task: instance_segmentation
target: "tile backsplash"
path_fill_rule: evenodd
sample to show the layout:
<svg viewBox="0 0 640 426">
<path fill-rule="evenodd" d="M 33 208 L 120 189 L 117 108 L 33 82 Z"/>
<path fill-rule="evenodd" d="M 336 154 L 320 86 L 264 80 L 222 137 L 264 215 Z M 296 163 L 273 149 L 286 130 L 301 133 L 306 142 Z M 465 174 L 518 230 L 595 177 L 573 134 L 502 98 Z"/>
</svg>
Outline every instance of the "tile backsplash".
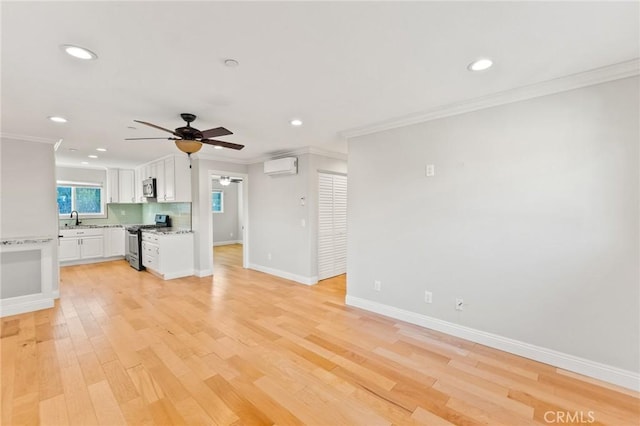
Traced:
<svg viewBox="0 0 640 426">
<path fill-rule="evenodd" d="M 142 223 L 154 223 L 155 218 L 155 214 L 166 214 L 170 216 L 171 222 L 171 226 L 175 228 L 187 229 L 191 229 L 191 203 L 149 203 L 145 204 L 142 204 Z"/>
<path fill-rule="evenodd" d="M 79 218 L 83 225 L 122 224 L 153 224 L 155 219 L 155 214 L 166 214 L 170 216 L 173 227 L 185 229 L 191 229 L 191 203 L 155 203 L 133 204 L 117 204 L 111 203 L 107 205 L 107 218 L 89 218 L 81 214 Z M 75 223 L 75 216 L 74 219 L 60 219 L 60 226 L 62 229 L 66 225 L 71 225 Z"/>
</svg>

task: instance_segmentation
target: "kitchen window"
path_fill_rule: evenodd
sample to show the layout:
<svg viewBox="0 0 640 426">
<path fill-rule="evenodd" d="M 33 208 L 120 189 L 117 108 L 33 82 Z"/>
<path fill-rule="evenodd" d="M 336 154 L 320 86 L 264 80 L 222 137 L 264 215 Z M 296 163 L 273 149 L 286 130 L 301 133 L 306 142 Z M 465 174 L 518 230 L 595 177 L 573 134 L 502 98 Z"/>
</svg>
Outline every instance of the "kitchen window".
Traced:
<svg viewBox="0 0 640 426">
<path fill-rule="evenodd" d="M 219 190 L 213 190 L 212 193 L 212 212 L 215 213 L 223 213 L 224 209 L 224 195 L 223 191 Z"/>
<path fill-rule="evenodd" d="M 59 214 L 61 216 L 69 215 L 73 210 L 78 211 L 79 214 L 84 216 L 105 217 L 103 189 L 100 184 L 65 182 L 58 182 L 57 187 L 57 199 Z"/>
</svg>

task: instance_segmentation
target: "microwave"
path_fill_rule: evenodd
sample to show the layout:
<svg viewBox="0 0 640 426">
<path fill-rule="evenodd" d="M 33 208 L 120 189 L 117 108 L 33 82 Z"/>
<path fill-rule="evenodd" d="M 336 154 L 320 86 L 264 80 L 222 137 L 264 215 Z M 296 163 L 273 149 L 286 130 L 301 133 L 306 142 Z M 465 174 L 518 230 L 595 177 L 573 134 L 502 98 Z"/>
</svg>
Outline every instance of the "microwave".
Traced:
<svg viewBox="0 0 640 426">
<path fill-rule="evenodd" d="M 154 178 L 151 178 L 143 180 L 142 185 L 143 183 L 143 196 L 149 198 L 156 198 L 156 179 Z"/>
</svg>

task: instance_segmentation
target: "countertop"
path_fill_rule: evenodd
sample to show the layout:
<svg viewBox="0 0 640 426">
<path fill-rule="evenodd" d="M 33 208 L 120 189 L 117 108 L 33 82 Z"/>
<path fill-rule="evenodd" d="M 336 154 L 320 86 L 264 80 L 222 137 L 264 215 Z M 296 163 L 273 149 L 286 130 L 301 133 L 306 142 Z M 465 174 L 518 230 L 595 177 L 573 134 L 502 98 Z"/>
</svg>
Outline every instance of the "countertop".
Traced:
<svg viewBox="0 0 640 426">
<path fill-rule="evenodd" d="M 184 234 L 188 234 L 193 233 L 193 230 L 181 228 L 165 227 L 162 228 L 156 228 L 142 229 L 142 233 L 152 233 L 162 235 Z"/>
<path fill-rule="evenodd" d="M 60 226 L 59 230 L 76 229 L 81 229 L 102 228 L 125 228 L 131 226 L 135 226 L 132 224 L 101 224 L 99 225 L 80 225 Z"/>
</svg>

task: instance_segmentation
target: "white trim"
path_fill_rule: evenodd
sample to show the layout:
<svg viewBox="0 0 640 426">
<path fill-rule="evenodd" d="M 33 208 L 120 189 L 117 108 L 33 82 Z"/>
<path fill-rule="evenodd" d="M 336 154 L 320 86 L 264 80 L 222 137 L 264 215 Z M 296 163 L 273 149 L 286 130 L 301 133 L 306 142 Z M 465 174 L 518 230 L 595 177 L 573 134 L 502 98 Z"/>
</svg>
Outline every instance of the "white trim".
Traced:
<svg viewBox="0 0 640 426">
<path fill-rule="evenodd" d="M 65 261 L 59 261 L 59 266 L 61 267 L 79 265 L 98 263 L 120 260 L 126 260 L 126 257 L 122 255 L 122 256 L 98 257 L 89 258 L 83 259 L 77 259 Z"/>
<path fill-rule="evenodd" d="M 213 270 L 211 269 L 206 269 L 204 270 L 194 270 L 194 276 L 201 278 L 213 275 Z"/>
<path fill-rule="evenodd" d="M 313 154 L 346 161 L 348 158 L 348 154 L 333 151 L 323 150 L 323 149 L 311 146 L 301 148 L 292 150 L 285 150 L 258 157 L 250 158 L 252 159 L 235 159 L 214 154 L 209 154 L 200 152 L 191 156 L 195 159 L 211 160 L 236 164 L 249 165 L 263 162 L 269 160 L 283 157 L 307 154 Z"/>
<path fill-rule="evenodd" d="M 338 134 L 347 139 L 433 120 L 506 104 L 567 91 L 629 77 L 640 75 L 640 59 L 636 59 L 575 74 L 512 89 L 465 101 L 437 107 L 429 110 L 356 128 L 344 130 Z"/>
<path fill-rule="evenodd" d="M 312 285 L 317 284 L 318 280 L 318 276 L 307 277 L 276 269 L 255 264 L 249 264 L 249 269 L 252 269 L 282 278 L 297 282 L 298 283 L 308 285 Z"/>
<path fill-rule="evenodd" d="M 59 299 L 60 297 L 60 292 L 59 290 L 56 290 L 52 291 L 52 297 L 55 299 Z"/>
<path fill-rule="evenodd" d="M 195 275 L 193 269 L 187 269 L 185 270 L 176 272 L 161 274 L 159 275 L 165 280 L 171 280 L 173 279 L 186 277 Z"/>
<path fill-rule="evenodd" d="M 42 298 L 43 294 L 29 295 L 30 296 L 35 296 L 40 297 L 36 300 L 18 300 L 19 298 L 4 299 L 0 300 L 0 317 L 4 317 L 14 315 L 31 312 L 44 309 L 52 308 L 54 305 L 54 299 L 50 297 Z"/>
<path fill-rule="evenodd" d="M 551 365 L 604 381 L 636 391 L 640 391 L 640 374 L 550 349 L 538 346 L 464 326 L 369 300 L 347 295 L 345 301 L 346 305 L 355 307 L 445 333 L 454 336 Z"/>
<path fill-rule="evenodd" d="M 9 133 L 0 132 L 0 137 L 13 140 L 20 141 L 24 141 L 42 143 L 50 144 L 54 145 L 60 140 L 59 138 L 55 139 L 46 138 L 26 135 L 13 134 Z"/>
<path fill-rule="evenodd" d="M 213 247 L 220 246 L 235 244 L 240 244 L 243 242 L 240 240 L 229 240 L 227 241 L 223 241 L 213 242 Z"/>
</svg>

